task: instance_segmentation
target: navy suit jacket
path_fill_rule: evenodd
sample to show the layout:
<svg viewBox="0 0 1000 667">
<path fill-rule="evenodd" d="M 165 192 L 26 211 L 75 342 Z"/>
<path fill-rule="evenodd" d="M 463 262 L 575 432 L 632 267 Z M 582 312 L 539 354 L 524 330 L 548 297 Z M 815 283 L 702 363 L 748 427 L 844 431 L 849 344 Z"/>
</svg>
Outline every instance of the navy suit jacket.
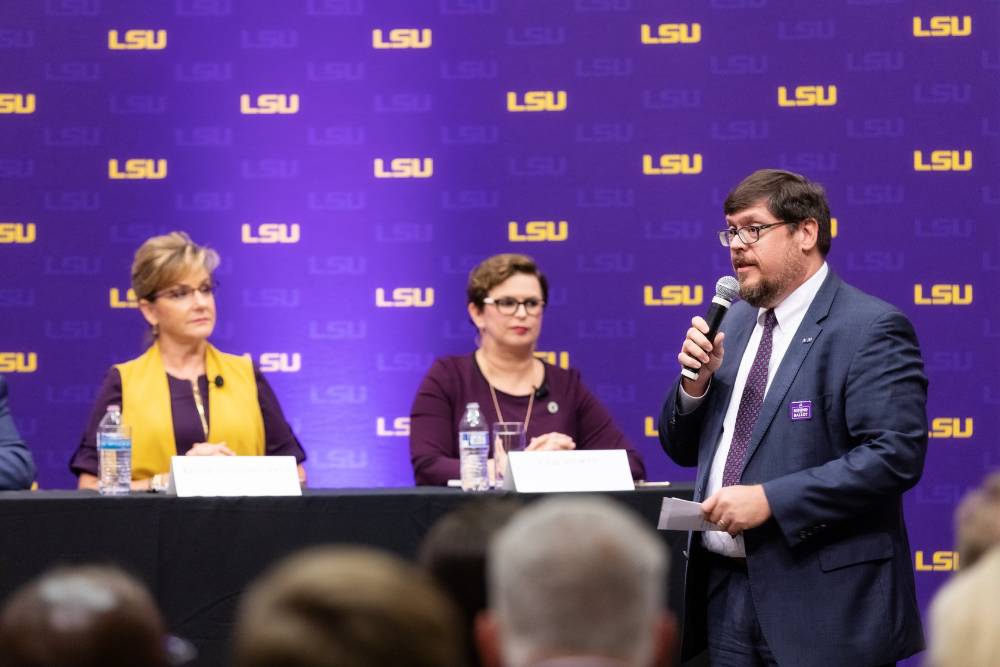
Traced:
<svg viewBox="0 0 1000 667">
<path fill-rule="evenodd" d="M 20 436 L 12 419 L 8 405 L 7 386 L 4 377 L 0 374 L 0 490 L 7 490 L 26 489 L 31 486 L 35 472 L 34 464 L 30 453 Z"/>
<path fill-rule="evenodd" d="M 897 661 L 924 648 L 908 539 L 903 519 L 902 496 L 921 476 L 927 445 L 926 378 L 918 342 L 909 320 L 897 309 L 846 284 L 830 271 L 796 332 L 772 380 L 753 431 L 740 483 L 763 485 L 773 516 L 759 527 L 744 532 L 751 594 L 763 635 L 781 667 L 844 665 L 860 667 Z M 694 499 L 702 500 L 738 369 L 759 311 L 740 301 L 733 306 L 720 328 L 726 332 L 725 355 L 705 398 L 694 411 L 681 415 L 677 396 L 679 378 L 666 400 L 660 420 L 660 440 L 666 452 L 677 464 L 698 467 Z M 693 657 L 705 647 L 706 560 L 699 533 L 689 543 L 683 655 Z M 791 420 L 790 403 L 811 401 L 811 419 Z"/>
</svg>

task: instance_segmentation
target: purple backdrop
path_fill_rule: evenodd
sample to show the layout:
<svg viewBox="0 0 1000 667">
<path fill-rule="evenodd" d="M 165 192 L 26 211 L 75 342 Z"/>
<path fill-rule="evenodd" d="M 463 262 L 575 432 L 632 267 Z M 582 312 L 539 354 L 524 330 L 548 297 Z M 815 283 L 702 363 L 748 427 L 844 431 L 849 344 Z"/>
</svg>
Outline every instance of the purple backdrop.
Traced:
<svg viewBox="0 0 1000 667">
<path fill-rule="evenodd" d="M 42 487 L 72 486 L 67 465 L 105 368 L 139 353 L 143 326 L 127 295 L 129 258 L 139 243 L 152 234 L 180 228 L 221 251 L 218 346 L 261 361 L 310 457 L 307 466 L 314 486 L 411 485 L 406 436 L 412 393 L 435 355 L 470 351 L 474 334 L 463 313 L 465 274 L 478 259 L 501 250 L 534 254 L 555 285 L 540 348 L 580 369 L 645 456 L 651 479 L 691 480 L 693 472 L 669 464 L 653 436 L 652 418 L 676 369 L 675 354 L 690 316 L 701 313 L 717 276 L 729 272 L 726 251 L 715 241 L 725 192 L 745 174 L 764 165 L 798 170 L 827 185 L 837 225 L 830 263 L 846 280 L 905 309 L 918 328 L 931 381 L 932 438 L 924 481 L 908 496 L 907 508 L 922 600 L 953 570 L 951 515 L 958 498 L 998 464 L 996 355 L 1000 318 L 987 292 L 1000 272 L 997 78 L 1000 67 L 1000 4 L 985 0 L 907 3 L 891 0 L 797 3 L 739 0 L 671 4 L 646 0 L 439 0 L 161 1 L 43 0 L 3 4 L 0 15 L 0 371 L 8 376 L 18 424 L 35 452 Z"/>
</svg>

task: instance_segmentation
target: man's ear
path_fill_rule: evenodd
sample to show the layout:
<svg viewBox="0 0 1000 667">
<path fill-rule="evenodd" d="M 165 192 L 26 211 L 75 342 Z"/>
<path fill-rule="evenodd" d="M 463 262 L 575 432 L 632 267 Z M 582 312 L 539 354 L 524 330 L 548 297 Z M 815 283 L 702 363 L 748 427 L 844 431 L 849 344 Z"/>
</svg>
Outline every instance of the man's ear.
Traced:
<svg viewBox="0 0 1000 667">
<path fill-rule="evenodd" d="M 477 614 L 475 621 L 475 639 L 482 667 L 502 667 L 503 662 L 500 642 L 498 622 L 495 616 L 490 610 L 486 609 Z"/>
<path fill-rule="evenodd" d="M 813 218 L 807 218 L 799 222 L 799 228 L 802 233 L 802 250 L 809 251 L 816 247 L 818 240 L 818 222 Z"/>
<path fill-rule="evenodd" d="M 678 630 L 675 616 L 672 612 L 663 611 L 657 620 L 654 627 L 655 636 L 654 641 L 654 659 L 653 666 L 658 667 L 669 667 L 675 664 L 679 664 L 678 655 L 679 648 L 678 641 Z"/>
</svg>

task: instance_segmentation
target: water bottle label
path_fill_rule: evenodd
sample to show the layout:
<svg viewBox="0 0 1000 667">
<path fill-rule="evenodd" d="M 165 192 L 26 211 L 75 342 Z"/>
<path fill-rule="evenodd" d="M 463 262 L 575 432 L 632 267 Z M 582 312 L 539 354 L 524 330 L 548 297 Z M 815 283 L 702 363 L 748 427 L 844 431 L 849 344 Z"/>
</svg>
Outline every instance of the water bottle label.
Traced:
<svg viewBox="0 0 1000 667">
<path fill-rule="evenodd" d="M 467 449 L 479 449 L 488 448 L 488 434 L 484 431 L 474 431 L 472 432 L 464 432 L 460 433 L 460 448 Z"/>
<path fill-rule="evenodd" d="M 131 448 L 131 441 L 127 438 L 119 438 L 106 436 L 100 437 L 99 448 L 101 449 L 116 450 L 123 450 Z"/>
</svg>

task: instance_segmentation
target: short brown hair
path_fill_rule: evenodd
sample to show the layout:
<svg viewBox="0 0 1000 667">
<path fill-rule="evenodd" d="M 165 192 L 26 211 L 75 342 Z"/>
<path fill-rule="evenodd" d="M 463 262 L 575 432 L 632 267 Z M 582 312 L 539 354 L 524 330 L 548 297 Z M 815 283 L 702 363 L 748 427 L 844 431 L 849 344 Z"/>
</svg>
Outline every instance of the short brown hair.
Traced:
<svg viewBox="0 0 1000 667">
<path fill-rule="evenodd" d="M 993 547 L 1000 545 L 1000 471 L 987 477 L 981 486 L 969 492 L 962 500 L 956 512 L 956 522 L 957 545 L 963 569 L 971 566 Z"/>
<path fill-rule="evenodd" d="M 130 667 L 134 665 L 165 667 L 167 663 L 165 624 L 149 593 L 138 580 L 116 568 L 101 566 L 78 566 L 53 570 L 21 588 L 7 602 L 0 617 L 0 662 L 6 667 L 36 667 L 40 665 L 59 665 L 63 667 Z"/>
<path fill-rule="evenodd" d="M 396 557 L 370 548 L 356 547 L 316 547 L 289 557 L 253 585 L 240 605 L 234 642 L 236 667 L 460 667 L 463 659 L 460 640 L 461 627 L 454 607 L 420 570 Z"/>
<path fill-rule="evenodd" d="M 467 295 L 468 303 L 474 304 L 481 309 L 490 290 L 518 273 L 535 276 L 538 280 L 541 287 L 543 300 L 548 302 L 548 283 L 546 278 L 532 258 L 524 254 L 505 253 L 492 256 L 484 260 L 471 271 L 467 287 Z"/>
<path fill-rule="evenodd" d="M 175 231 L 168 234 L 149 238 L 136 250 L 131 273 L 131 283 L 137 298 L 148 300 L 161 290 L 175 283 L 193 270 L 203 268 L 210 273 L 219 265 L 219 257 L 216 250 L 195 244 L 186 232 Z"/>
<path fill-rule="evenodd" d="M 780 220 L 796 224 L 806 219 L 815 219 L 818 225 L 817 246 L 824 258 L 831 248 L 831 215 L 825 192 L 821 185 L 793 172 L 774 169 L 761 169 L 748 176 L 730 192 L 724 204 L 724 214 L 730 215 L 749 208 L 764 198 L 770 213 Z"/>
</svg>

